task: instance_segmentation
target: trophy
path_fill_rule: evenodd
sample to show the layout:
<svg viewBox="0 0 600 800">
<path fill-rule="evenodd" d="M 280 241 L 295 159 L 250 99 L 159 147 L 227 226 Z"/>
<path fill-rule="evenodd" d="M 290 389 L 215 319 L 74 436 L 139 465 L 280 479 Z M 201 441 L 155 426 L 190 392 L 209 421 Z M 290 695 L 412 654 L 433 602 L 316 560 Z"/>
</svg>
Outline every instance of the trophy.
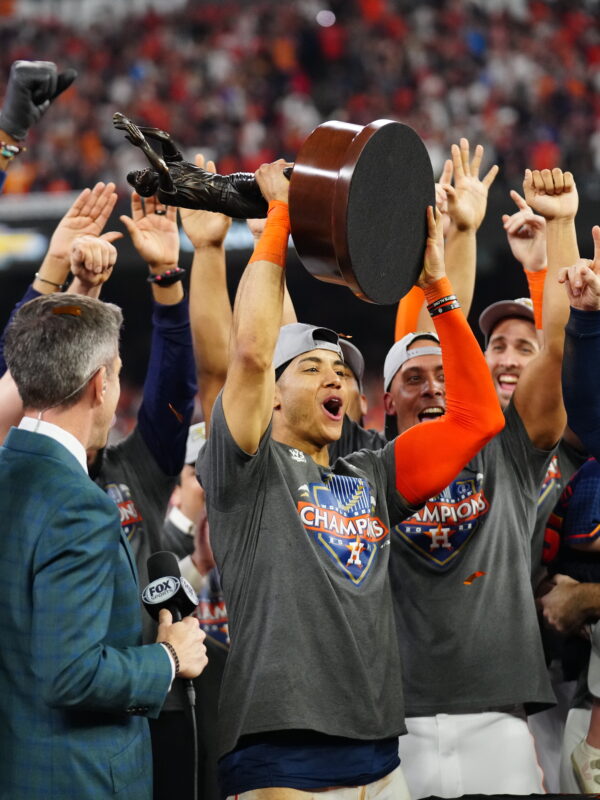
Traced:
<svg viewBox="0 0 600 800">
<path fill-rule="evenodd" d="M 428 153 L 421 139 L 411 127 L 399 122 L 383 119 L 361 126 L 338 121 L 329 121 L 318 126 L 307 138 L 298 152 L 293 167 L 285 171 L 290 180 L 289 207 L 292 238 L 301 263 L 315 277 L 324 281 L 348 286 L 360 298 L 377 304 L 394 304 L 410 290 L 421 271 L 427 234 L 426 207 L 435 204 L 434 178 Z M 142 197 L 156 195 L 163 204 L 220 212 L 235 218 L 266 217 L 267 205 L 252 173 L 214 174 L 185 161 L 168 133 L 156 128 L 138 126 L 117 112 L 112 119 L 115 127 L 126 132 L 126 138 L 144 153 L 150 164 L 149 168 L 130 172 L 126 179 Z"/>
</svg>

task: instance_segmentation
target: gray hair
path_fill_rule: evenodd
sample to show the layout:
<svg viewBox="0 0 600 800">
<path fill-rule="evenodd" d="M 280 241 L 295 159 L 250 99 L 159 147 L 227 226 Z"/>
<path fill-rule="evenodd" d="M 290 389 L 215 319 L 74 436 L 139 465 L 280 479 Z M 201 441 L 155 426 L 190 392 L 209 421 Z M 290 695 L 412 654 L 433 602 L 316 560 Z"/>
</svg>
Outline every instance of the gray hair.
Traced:
<svg viewBox="0 0 600 800">
<path fill-rule="evenodd" d="M 119 351 L 119 334 L 123 320 L 121 310 L 115 305 L 81 295 L 54 293 L 35 298 L 18 309 L 6 331 L 4 350 L 5 359 L 17 387 L 25 408 L 43 410 L 59 406 L 70 407 L 79 400 L 88 381 L 100 367 L 106 366 L 109 371 Z"/>
</svg>

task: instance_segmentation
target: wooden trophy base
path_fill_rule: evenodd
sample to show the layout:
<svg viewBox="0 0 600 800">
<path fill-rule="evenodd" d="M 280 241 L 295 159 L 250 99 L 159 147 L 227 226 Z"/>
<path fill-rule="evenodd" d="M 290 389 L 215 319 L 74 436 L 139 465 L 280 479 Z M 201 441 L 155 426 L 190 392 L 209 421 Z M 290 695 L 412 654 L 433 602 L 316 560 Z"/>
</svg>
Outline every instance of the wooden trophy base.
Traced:
<svg viewBox="0 0 600 800">
<path fill-rule="evenodd" d="M 410 290 L 421 271 L 427 232 L 426 209 L 429 204 L 435 207 L 435 185 L 430 160 L 422 140 L 410 126 L 388 120 L 377 120 L 363 127 L 337 121 L 327 122 L 317 127 L 304 142 L 296 158 L 291 179 L 289 203 L 292 235 L 301 262 L 313 276 L 323 281 L 347 285 L 360 298 L 377 304 L 394 304 Z"/>
</svg>

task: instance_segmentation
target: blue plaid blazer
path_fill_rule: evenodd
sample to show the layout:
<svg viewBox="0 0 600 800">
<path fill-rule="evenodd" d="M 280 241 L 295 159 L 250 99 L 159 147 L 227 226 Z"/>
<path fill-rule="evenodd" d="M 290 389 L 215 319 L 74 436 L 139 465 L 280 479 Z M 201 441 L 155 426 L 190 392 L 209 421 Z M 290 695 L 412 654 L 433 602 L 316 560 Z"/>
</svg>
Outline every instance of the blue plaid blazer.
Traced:
<svg viewBox="0 0 600 800">
<path fill-rule="evenodd" d="M 152 800 L 151 751 L 146 717 L 157 717 L 171 682 L 171 663 L 161 645 L 141 646 L 141 620 L 136 571 L 129 545 L 121 533 L 118 510 L 112 500 L 84 473 L 74 456 L 50 437 L 13 428 L 0 451 L 0 758 L 0 800 L 96 800 L 115 797 L 130 800 Z"/>
</svg>

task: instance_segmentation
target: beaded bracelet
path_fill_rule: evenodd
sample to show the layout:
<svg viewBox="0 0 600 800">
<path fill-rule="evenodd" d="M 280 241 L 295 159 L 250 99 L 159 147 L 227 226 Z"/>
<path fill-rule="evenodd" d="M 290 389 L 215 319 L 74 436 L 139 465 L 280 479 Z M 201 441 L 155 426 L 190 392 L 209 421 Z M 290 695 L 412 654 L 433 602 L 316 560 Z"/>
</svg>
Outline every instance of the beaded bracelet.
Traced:
<svg viewBox="0 0 600 800">
<path fill-rule="evenodd" d="M 63 291 L 66 287 L 67 283 L 60 284 L 50 280 L 44 278 L 40 276 L 39 272 L 36 272 L 34 277 L 41 282 L 45 283 L 54 287 L 59 291 Z"/>
<path fill-rule="evenodd" d="M 170 642 L 164 641 L 160 643 L 167 648 L 173 659 L 175 666 L 175 675 L 177 676 L 180 670 L 180 664 L 175 648 Z"/>
<path fill-rule="evenodd" d="M 23 146 L 14 144 L 10 144 L 0 140 L 0 156 L 4 157 L 9 161 L 22 152 L 27 149 Z"/>
<path fill-rule="evenodd" d="M 170 286 L 181 280 L 186 271 L 185 269 L 178 267 L 168 270 L 161 274 L 153 275 L 149 275 L 147 279 L 148 282 L 164 287 Z"/>
</svg>

